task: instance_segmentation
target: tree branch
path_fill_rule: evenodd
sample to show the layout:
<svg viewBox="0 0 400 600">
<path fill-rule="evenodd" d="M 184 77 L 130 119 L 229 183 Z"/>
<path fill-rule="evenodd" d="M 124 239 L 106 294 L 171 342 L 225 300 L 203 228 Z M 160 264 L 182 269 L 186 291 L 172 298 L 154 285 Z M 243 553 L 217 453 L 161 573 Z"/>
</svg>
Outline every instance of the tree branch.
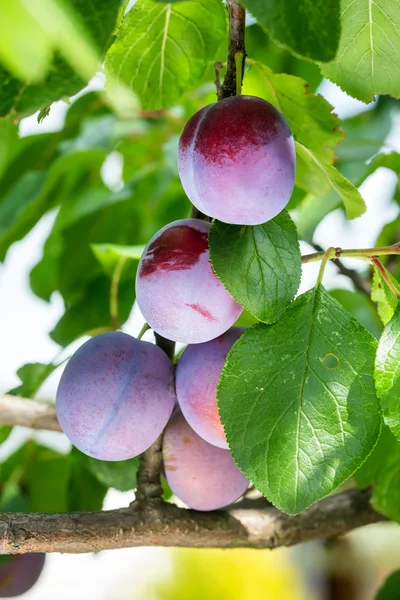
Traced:
<svg viewBox="0 0 400 600">
<path fill-rule="evenodd" d="M 349 278 L 353 283 L 355 288 L 362 293 L 370 298 L 371 290 L 370 286 L 358 272 L 352 269 L 347 268 L 342 262 L 339 258 L 336 258 L 334 263 L 338 269 L 341 274 Z M 312 242 L 312 246 L 319 252 L 325 252 L 325 250 L 318 244 Z"/>
<path fill-rule="evenodd" d="M 237 0 L 227 0 L 229 15 L 229 46 L 227 62 L 227 69 L 224 80 L 218 92 L 218 101 L 236 95 L 237 91 L 236 82 L 236 67 L 235 56 L 238 52 L 242 54 L 242 79 L 244 71 L 246 53 L 245 48 L 245 10 Z"/>
<path fill-rule="evenodd" d="M 5 394 L 7 395 L 0 395 L 0 423 L 13 426 L 17 425 L 27 427 L 34 429 L 41 429 L 55 431 L 61 431 L 54 406 L 39 401 L 22 398 Z"/>
<path fill-rule="evenodd" d="M 61 552 L 74 553 L 91 552 L 109 549 L 143 546 L 173 546 L 207 548 L 211 547 L 228 548 L 240 547 L 255 548 L 275 548 L 343 534 L 357 527 L 384 520 L 369 504 L 370 492 L 353 489 L 327 498 L 300 514 L 292 516 L 281 513 L 273 507 L 262 509 L 233 509 L 228 512 L 215 512 L 205 513 L 182 509 L 168 503 L 151 503 L 144 506 L 138 505 L 133 509 L 98 512 L 48 514 L 36 513 L 0 513 L 0 554 L 12 554 L 34 552 Z"/>
</svg>

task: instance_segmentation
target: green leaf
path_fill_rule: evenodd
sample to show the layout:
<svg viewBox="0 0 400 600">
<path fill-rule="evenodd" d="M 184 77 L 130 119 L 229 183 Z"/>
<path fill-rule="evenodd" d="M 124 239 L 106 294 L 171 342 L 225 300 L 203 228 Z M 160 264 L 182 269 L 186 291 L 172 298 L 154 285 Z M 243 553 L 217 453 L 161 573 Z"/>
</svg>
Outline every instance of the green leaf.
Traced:
<svg viewBox="0 0 400 600">
<path fill-rule="evenodd" d="M 400 570 L 397 570 L 389 575 L 382 585 L 379 589 L 375 597 L 375 600 L 399 600 L 400 580 Z"/>
<path fill-rule="evenodd" d="M 72 451 L 79 460 L 84 468 L 88 470 L 98 481 L 108 488 L 112 487 L 120 491 L 128 491 L 136 488 L 136 477 L 139 466 L 140 458 L 136 457 L 129 460 L 109 462 L 94 459 L 83 454 L 74 448 Z"/>
<path fill-rule="evenodd" d="M 400 309 L 398 306 L 393 316 L 385 327 L 379 341 L 375 367 L 375 381 L 377 393 L 381 400 L 384 420 L 398 440 L 400 441 Z"/>
<path fill-rule="evenodd" d="M 130 246 L 123 246 L 112 244 L 92 244 L 91 247 L 96 257 L 102 266 L 106 274 L 112 276 L 119 262 L 123 259 L 127 259 L 135 261 L 139 261 L 146 245 Z"/>
<path fill-rule="evenodd" d="M 262 321 L 270 323 L 279 319 L 293 299 L 299 287 L 301 274 L 301 261 L 300 250 L 295 226 L 287 212 L 283 211 L 278 216 L 264 224 L 256 226 L 242 226 L 225 224 L 218 221 L 214 223 L 209 236 L 211 262 L 216 273 L 232 296 L 252 314 Z"/>
<path fill-rule="evenodd" d="M 268 66 L 276 73 L 285 73 L 298 76 L 307 81 L 312 92 L 316 91 L 322 80 L 322 76 L 318 64 L 307 60 L 303 60 L 295 56 L 283 47 L 275 43 L 269 35 L 256 23 L 246 27 L 246 52 L 249 58 Z"/>
<path fill-rule="evenodd" d="M 14 388 L 8 392 L 10 394 L 27 398 L 33 398 L 41 386 L 45 381 L 58 366 L 54 364 L 28 363 L 18 369 L 17 374 L 22 383 L 18 387 Z"/>
<path fill-rule="evenodd" d="M 200 80 L 209 64 L 215 60 L 217 51 L 226 34 L 226 13 L 222 0 L 189 1 L 163 5 L 149 0 L 138 0 L 125 17 L 114 42 L 107 54 L 106 63 L 111 72 L 139 95 L 143 108 L 151 110 L 170 106 L 179 100 L 184 93 L 192 89 Z"/>
<path fill-rule="evenodd" d="M 329 290 L 330 295 L 335 299 L 376 338 L 380 337 L 382 330 L 382 325 L 373 302 L 364 294 L 358 291 L 353 291 L 342 289 L 335 289 L 333 290 Z"/>
<path fill-rule="evenodd" d="M 388 323 L 392 317 L 398 305 L 398 299 L 389 287 L 378 269 L 374 267 L 371 296 L 372 301 L 376 302 L 378 313 L 384 325 Z M 400 293 L 400 285 L 394 277 L 388 272 L 389 277 Z"/>
<path fill-rule="evenodd" d="M 27 477 L 27 483 L 29 487 L 30 511 L 37 512 L 67 512 L 69 507 L 68 498 L 71 471 L 70 464 L 67 457 L 47 448 L 39 447 L 35 459 L 29 467 L 29 473 Z"/>
<path fill-rule="evenodd" d="M 384 425 L 378 442 L 373 451 L 367 460 L 355 474 L 355 479 L 358 486 L 364 488 L 372 484 L 373 488 L 373 494 L 371 500 L 372 506 L 379 512 L 391 519 L 400 522 L 400 444 L 390 431 L 388 427 Z"/>
<path fill-rule="evenodd" d="M 364 200 L 358 190 L 334 167 L 323 160 L 309 149 L 296 141 L 297 168 L 296 177 L 296 184 L 303 189 L 312 193 L 316 190 L 322 195 L 332 188 L 342 201 L 348 218 L 352 219 L 357 217 L 364 213 L 366 209 Z"/>
<path fill-rule="evenodd" d="M 261 324 L 248 329 L 234 346 L 228 355 L 218 388 L 219 410 L 233 457 L 238 466 L 262 493 L 281 510 L 290 513 L 298 513 L 336 489 L 361 465 L 376 444 L 380 430 L 380 409 L 374 388 L 373 373 L 377 341 L 321 287 L 298 297 L 279 322 L 269 326 Z"/>
<path fill-rule="evenodd" d="M 27 497 L 21 490 L 18 484 L 12 481 L 2 485 L 2 490 L 0 498 L 0 512 L 29 512 L 29 502 Z"/>
<path fill-rule="evenodd" d="M 341 0 L 341 15 L 342 33 L 336 58 L 329 64 L 321 65 L 322 73 L 329 79 L 337 84 L 348 94 L 365 102 L 371 102 L 377 94 L 386 94 L 400 98 L 400 31 L 398 17 L 400 6 L 399 0 L 388 2 L 384 0 Z"/>
<path fill-rule="evenodd" d="M 7 440 L 13 429 L 13 427 L 11 426 L 5 425 L 1 425 L 0 428 L 0 444 Z"/>
<path fill-rule="evenodd" d="M 308 85 L 304 79 L 283 73 L 276 74 L 266 66 L 251 60 L 251 66 L 244 79 L 243 93 L 261 97 L 273 104 L 284 116 L 288 123 L 296 140 L 317 154 L 327 162 L 332 162 L 334 157 L 334 147 L 343 140 L 344 133 L 339 127 L 341 122 L 337 115 L 332 113 L 333 107 L 320 95 L 316 95 L 309 92 Z"/>
<path fill-rule="evenodd" d="M 110 280 L 105 277 L 99 277 L 90 284 L 85 293 L 84 297 L 68 306 L 64 314 L 56 325 L 50 336 L 54 341 L 64 347 L 83 335 L 91 333 L 98 330 L 108 331 L 115 327 L 110 315 Z M 135 298 L 135 285 L 134 287 L 135 276 L 132 271 L 131 279 L 126 281 L 119 286 L 118 298 L 119 312 L 119 319 L 120 323 L 124 323 L 128 317 L 132 308 Z"/>
<path fill-rule="evenodd" d="M 82 462 L 74 448 L 69 456 L 71 468 L 71 477 L 68 495 L 69 507 L 69 511 L 94 511 L 102 509 L 104 498 L 107 492 L 107 487 L 96 478 L 86 467 Z"/>
<path fill-rule="evenodd" d="M 335 0 L 304 0 L 300 3 L 295 0 L 286 0 L 282 2 L 278 0 L 243 0 L 243 4 L 266 30 L 277 43 L 282 44 L 295 53 L 314 60 L 325 61 L 332 60 L 335 56 L 340 36 L 339 3 Z"/>
<path fill-rule="evenodd" d="M 33 79 L 31 70 L 32 66 L 31 52 L 40 40 L 46 39 L 42 32 L 35 37 L 34 43 L 27 43 L 26 48 L 29 52 L 29 57 L 26 63 L 30 69 L 26 78 L 30 83 L 25 82 L 25 73 L 17 71 L 16 76 L 20 75 L 22 79 L 18 79 L 0 65 L 0 78 L 2 85 L 0 92 L 0 116 L 6 115 L 11 112 L 21 116 L 33 113 L 40 108 L 46 106 L 61 98 L 74 95 L 84 87 L 89 77 L 95 74 L 95 69 L 91 74 L 87 72 L 85 78 L 78 74 L 63 57 L 57 54 L 48 66 L 47 73 L 43 80 L 32 83 Z M 84 26 L 91 39 L 100 59 L 104 55 L 114 28 L 118 12 L 121 4 L 121 0 L 109 0 L 105 2 L 101 0 L 93 0 L 86 2 L 79 0 L 69 0 L 68 5 L 74 10 L 75 15 Z M 11 47 L 26 47 L 20 43 L 20 35 L 14 31 L 14 42 Z M 21 31 L 22 21 L 17 23 L 17 32 Z M 19 43 L 15 44 L 17 38 Z"/>
<path fill-rule="evenodd" d="M 303 201 L 299 204 L 294 214 L 294 218 L 300 240 L 301 239 L 312 244 L 315 230 L 325 216 L 334 210 L 343 206 L 339 197 L 333 190 L 331 190 L 323 197 L 311 194 L 307 194 Z M 320 191 L 317 186 L 316 192 Z"/>
</svg>

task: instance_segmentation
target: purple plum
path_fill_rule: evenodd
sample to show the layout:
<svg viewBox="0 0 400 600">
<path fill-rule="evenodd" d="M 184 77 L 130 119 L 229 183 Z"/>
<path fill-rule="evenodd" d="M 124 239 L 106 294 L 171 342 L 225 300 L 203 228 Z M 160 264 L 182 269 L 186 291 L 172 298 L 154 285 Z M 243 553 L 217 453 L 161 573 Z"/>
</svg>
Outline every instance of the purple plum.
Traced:
<svg viewBox="0 0 400 600">
<path fill-rule="evenodd" d="M 85 454 L 98 459 L 109 461 L 125 460 L 141 454 L 156 440 L 167 424 L 175 403 L 175 396 L 172 363 L 161 349 L 150 343 L 138 340 L 122 332 L 111 332 L 101 334 L 84 343 L 71 358 L 61 378 L 57 393 L 56 410 L 63 431 L 74 445 Z"/>
<path fill-rule="evenodd" d="M 232 326 L 242 311 L 242 307 L 233 299 L 213 272 L 209 258 L 208 235 L 211 226 L 207 222 L 196 219 L 184 219 L 169 224 L 156 233 L 145 249 L 138 268 L 136 282 L 136 296 L 139 307 L 147 323 L 158 333 L 168 339 L 184 343 L 201 343 L 219 336 Z"/>
<path fill-rule="evenodd" d="M 182 185 L 191 202 L 203 213 L 226 223 L 249 225 L 261 224 L 273 218 L 285 208 L 293 191 L 295 174 L 295 145 L 290 129 L 282 114 L 267 101 L 253 96 L 235 96 L 204 107 L 189 120 L 182 133 L 179 144 L 178 165 Z"/>
<path fill-rule="evenodd" d="M 242 496 L 250 483 L 235 464 L 229 451 L 210 444 L 202 438 L 189 426 L 181 412 L 177 410 L 171 419 L 165 431 L 163 445 L 163 452 L 165 472 L 168 483 L 173 493 L 189 507 L 201 511 L 209 511 L 219 509 L 232 503 Z"/>
</svg>

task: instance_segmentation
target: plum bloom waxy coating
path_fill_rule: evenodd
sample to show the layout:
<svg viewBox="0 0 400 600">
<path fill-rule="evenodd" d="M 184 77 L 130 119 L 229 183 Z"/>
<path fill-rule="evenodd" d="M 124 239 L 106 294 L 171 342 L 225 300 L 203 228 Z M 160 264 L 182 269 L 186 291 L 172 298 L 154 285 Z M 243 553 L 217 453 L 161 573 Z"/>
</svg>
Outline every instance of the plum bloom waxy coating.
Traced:
<svg viewBox="0 0 400 600">
<path fill-rule="evenodd" d="M 211 224 L 198 219 L 182 219 L 167 225 L 154 235 L 145 249 L 138 267 L 136 282 L 136 298 L 140 309 L 145 319 L 152 329 L 167 339 L 184 343 L 202 343 L 219 336 L 232 326 L 243 309 L 231 296 L 213 272 L 209 257 L 208 236 Z"/>
<path fill-rule="evenodd" d="M 168 421 L 176 400 L 174 388 L 172 363 L 161 349 L 150 343 L 138 340 L 122 332 L 107 332 L 94 337 L 81 346 L 70 360 L 61 378 L 57 393 L 56 405 L 57 415 L 64 433 L 77 448 L 89 456 L 106 461 L 126 460 L 142 453 L 153 443 L 162 432 Z"/>
<path fill-rule="evenodd" d="M 235 464 L 229 451 L 210 444 L 196 434 L 184 418 L 181 412 L 177 411 L 171 419 L 165 431 L 163 442 L 163 454 L 166 478 L 173 493 L 190 508 L 201 511 L 209 511 L 219 509 L 230 504 L 243 495 L 249 484 L 246 478 Z"/>
<path fill-rule="evenodd" d="M 6 562 L 0 566 L 0 598 L 7 598 L 20 596 L 32 588 L 37 581 L 43 569 L 45 561 L 45 553 L 32 553 L 30 554 L 23 554 L 7 557 Z"/>
<path fill-rule="evenodd" d="M 227 354 L 233 345 L 244 331 L 245 327 L 233 327 L 222 335 L 215 339 L 202 344 L 188 345 L 182 354 L 177 364 L 176 373 L 176 392 L 178 401 L 184 417 L 197 434 L 210 443 L 221 448 L 228 448 L 225 433 L 219 415 L 217 403 L 217 387 Z"/>
<path fill-rule="evenodd" d="M 189 120 L 182 133 L 179 144 L 178 165 L 182 185 L 191 202 L 203 213 L 226 223 L 249 225 L 261 224 L 273 218 L 285 208 L 293 191 L 295 174 L 295 145 L 289 126 L 280 112 L 265 100 L 251 96 L 235 96 L 204 107 Z"/>
</svg>

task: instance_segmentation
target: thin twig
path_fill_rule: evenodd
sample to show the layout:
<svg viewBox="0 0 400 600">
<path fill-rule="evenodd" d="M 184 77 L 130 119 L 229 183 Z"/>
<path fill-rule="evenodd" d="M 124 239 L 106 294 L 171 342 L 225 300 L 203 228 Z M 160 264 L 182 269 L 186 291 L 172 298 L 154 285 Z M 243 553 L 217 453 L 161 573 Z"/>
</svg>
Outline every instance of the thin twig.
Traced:
<svg viewBox="0 0 400 600">
<path fill-rule="evenodd" d="M 371 292 L 371 288 L 367 281 L 356 271 L 352 269 L 347 268 L 340 259 L 335 256 L 333 260 L 335 261 L 334 263 L 340 273 L 345 276 L 349 278 L 353 283 L 355 288 L 366 296 L 370 297 Z M 315 243 L 311 245 L 319 252 L 325 253 L 323 248 L 319 245 Z"/>
</svg>

